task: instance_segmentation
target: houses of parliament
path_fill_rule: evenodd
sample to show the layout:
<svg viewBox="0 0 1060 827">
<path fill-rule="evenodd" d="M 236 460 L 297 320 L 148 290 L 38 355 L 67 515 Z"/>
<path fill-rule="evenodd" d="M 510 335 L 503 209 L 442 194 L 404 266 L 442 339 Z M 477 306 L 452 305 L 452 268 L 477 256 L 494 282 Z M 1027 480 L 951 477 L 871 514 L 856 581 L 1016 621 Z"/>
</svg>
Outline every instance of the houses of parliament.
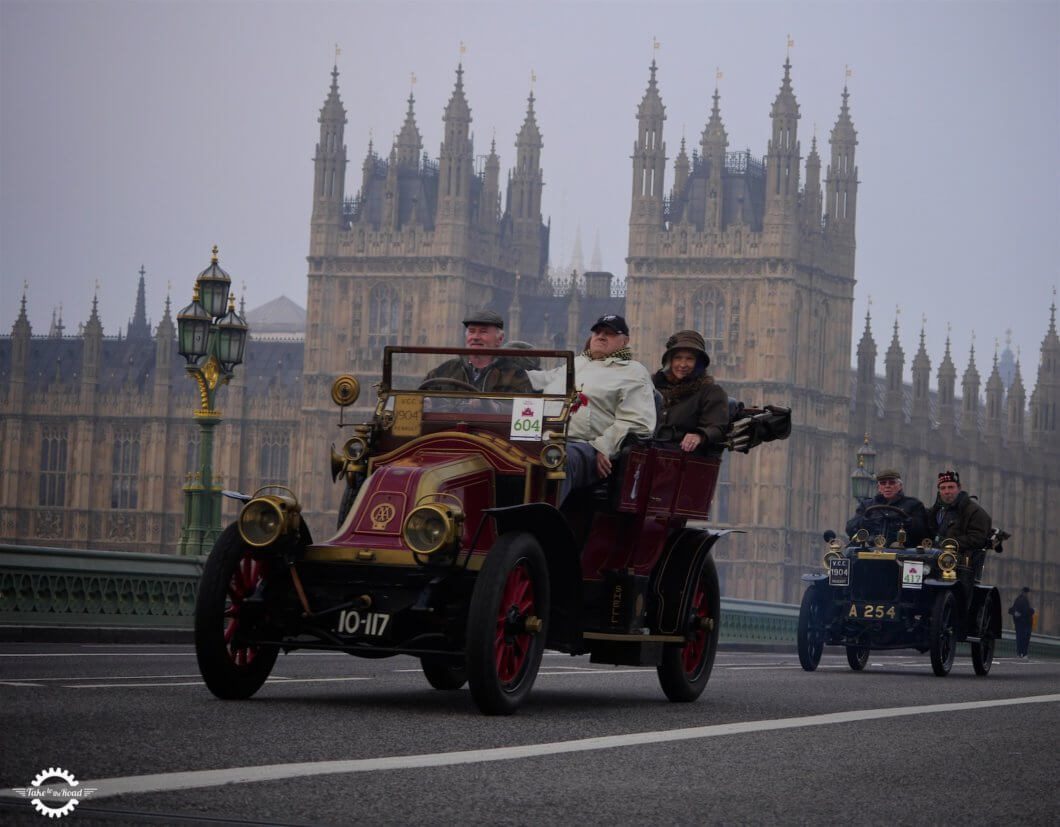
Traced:
<svg viewBox="0 0 1060 827">
<path fill-rule="evenodd" d="M 845 86 L 826 150 L 813 139 L 804 157 L 791 63 L 785 60 L 763 155 L 730 151 L 718 90 L 697 147 L 681 146 L 668 166 L 663 90 L 654 61 L 637 108 L 631 168 L 614 172 L 631 180 L 627 270 L 624 280 L 596 270 L 556 279 L 550 269 L 550 227 L 541 214 L 544 146 L 532 92 L 515 143 L 514 165 L 503 176 L 495 143 L 476 156 L 461 66 L 444 112 L 439 155 L 425 153 L 411 94 L 403 124 L 388 150 L 369 145 L 356 191 L 349 185 L 344 135 L 346 116 L 336 68 L 320 112 L 313 178 L 304 323 L 284 331 L 252 312 L 245 362 L 218 398 L 224 419 L 214 436 L 215 483 L 246 491 L 267 483 L 287 484 L 297 493 L 318 538 L 333 525 L 342 492 L 329 475 L 330 445 L 342 442 L 329 389 L 336 375 L 353 372 L 367 389 L 377 380 L 384 345 L 450 343 L 466 311 L 487 306 L 505 315 L 508 338 L 579 351 L 591 321 L 607 311 L 629 318 L 637 357 L 654 370 L 670 332 L 691 326 L 704 334 L 714 374 L 731 396 L 750 404 L 777 403 L 793 408 L 792 437 L 745 455 L 726 455 L 712 522 L 742 531 L 715 547 L 723 595 L 797 604 L 803 590 L 801 574 L 820 569 L 822 529 L 842 527 L 854 506 L 849 489 L 855 453 L 868 435 L 882 465 L 902 468 L 907 491 L 932 503 L 936 470 L 956 466 L 967 488 L 1011 536 L 1004 554 L 991 556 L 986 573 L 1009 603 L 1023 584 L 1032 587 L 1042 632 L 1060 634 L 1060 511 L 1050 505 L 1060 498 L 1060 350 L 1054 306 L 1042 321 L 1043 339 L 1032 390 L 1026 393 L 1020 361 L 996 354 L 984 386 L 972 351 L 960 378 L 949 345 L 934 369 L 922 337 L 908 370 L 896 323 L 881 366 L 869 316 L 856 344 L 853 311 L 858 183 L 857 136 Z M 48 332 L 32 330 L 23 297 L 8 335 L 0 337 L 0 543 L 175 554 L 180 536 L 185 486 L 197 465 L 199 430 L 192 416 L 199 397 L 179 358 L 169 297 L 157 325 L 148 324 L 143 269 L 131 321 L 119 337 L 104 336 L 97 300 L 73 335 L 57 316 Z M 237 512 L 226 500 L 225 520 Z"/>
</svg>

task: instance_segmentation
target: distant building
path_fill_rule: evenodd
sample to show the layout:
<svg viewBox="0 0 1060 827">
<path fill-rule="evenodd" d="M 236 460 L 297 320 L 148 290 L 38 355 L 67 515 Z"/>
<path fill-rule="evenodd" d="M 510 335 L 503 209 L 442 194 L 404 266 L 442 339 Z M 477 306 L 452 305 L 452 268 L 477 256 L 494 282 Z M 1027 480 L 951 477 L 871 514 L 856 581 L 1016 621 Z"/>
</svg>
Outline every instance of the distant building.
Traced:
<svg viewBox="0 0 1060 827">
<path fill-rule="evenodd" d="M 384 345 L 460 343 L 465 312 L 486 306 L 506 316 L 508 337 L 580 351 L 590 322 L 605 312 L 621 312 L 631 322 L 635 352 L 654 370 L 670 333 L 694 326 L 707 340 L 712 371 L 732 396 L 747 402 L 791 405 L 795 424 L 790 440 L 726 460 L 712 518 L 717 524 L 746 530 L 715 547 L 725 595 L 797 603 L 802 573 L 819 568 L 821 529 L 841 527 L 853 506 L 849 490 L 854 451 L 868 433 L 883 464 L 901 467 L 908 491 L 932 502 L 936 470 L 956 466 L 969 489 L 1012 536 L 1004 556 L 990 560 L 988 572 L 1008 596 L 1025 583 L 1036 589 L 1043 631 L 1060 632 L 1060 515 L 1050 506 L 1058 493 L 1060 354 L 1053 307 L 1031 395 L 1025 393 L 1019 360 L 1008 349 L 996 358 L 983 388 L 972 351 L 956 396 L 957 372 L 948 346 L 936 370 L 937 392 L 928 391 L 932 367 L 921 337 L 908 382 L 897 323 L 878 375 L 876 343 L 867 317 L 851 372 L 858 184 L 857 137 L 844 87 L 824 169 L 815 138 L 803 160 L 790 62 L 785 62 L 765 155 L 729 151 L 718 90 L 697 148 L 680 145 L 667 189 L 666 114 L 654 61 L 636 118 L 626 279 L 601 271 L 597 244 L 591 270 L 549 278 L 550 228 L 541 213 L 543 141 L 531 93 L 515 145 L 515 163 L 502 182 L 496 145 L 476 156 L 461 67 L 443 114 L 443 141 L 434 159 L 423 150 L 411 94 L 404 123 L 385 156 L 369 146 L 356 195 L 347 195 L 345 118 L 336 69 L 318 121 L 305 311 L 285 296 L 251 311 L 246 363 L 218 398 L 225 422 L 216 434 L 214 467 L 224 486 L 249 490 L 271 481 L 293 486 L 318 537 L 333 525 L 340 492 L 327 474 L 330 444 L 342 441 L 329 388 L 337 374 L 351 372 L 362 379 L 361 408 L 369 407 Z M 59 312 L 46 336 L 33 336 L 23 301 L 10 335 L 0 339 L 0 542 L 173 553 L 179 540 L 185 478 L 194 471 L 199 432 L 191 416 L 198 397 L 178 358 L 169 299 L 154 331 L 146 317 L 144 270 L 126 334 L 105 338 L 96 301 L 76 336 L 67 335 Z"/>
</svg>

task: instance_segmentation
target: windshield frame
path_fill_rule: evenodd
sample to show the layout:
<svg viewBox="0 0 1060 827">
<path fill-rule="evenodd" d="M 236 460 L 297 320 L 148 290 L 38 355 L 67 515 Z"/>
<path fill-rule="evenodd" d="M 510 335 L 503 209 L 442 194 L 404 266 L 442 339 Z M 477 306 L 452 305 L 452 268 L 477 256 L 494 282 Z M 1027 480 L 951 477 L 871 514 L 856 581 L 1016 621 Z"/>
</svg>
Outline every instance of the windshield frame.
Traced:
<svg viewBox="0 0 1060 827">
<path fill-rule="evenodd" d="M 378 388 L 379 399 L 398 393 L 404 394 L 439 395 L 436 391 L 413 389 L 395 389 L 392 385 L 392 361 L 394 355 L 407 354 L 421 354 L 451 357 L 489 356 L 522 357 L 542 357 L 565 360 L 566 373 L 565 393 L 561 394 L 536 394 L 548 399 L 570 399 L 574 393 L 574 352 L 570 350 L 512 348 L 508 347 L 492 348 L 405 346 L 388 345 L 384 347 L 382 376 Z M 526 393 L 514 392 L 481 391 L 473 392 L 455 389 L 445 392 L 444 396 L 484 398 L 501 398 L 508 399 L 526 397 Z"/>
</svg>

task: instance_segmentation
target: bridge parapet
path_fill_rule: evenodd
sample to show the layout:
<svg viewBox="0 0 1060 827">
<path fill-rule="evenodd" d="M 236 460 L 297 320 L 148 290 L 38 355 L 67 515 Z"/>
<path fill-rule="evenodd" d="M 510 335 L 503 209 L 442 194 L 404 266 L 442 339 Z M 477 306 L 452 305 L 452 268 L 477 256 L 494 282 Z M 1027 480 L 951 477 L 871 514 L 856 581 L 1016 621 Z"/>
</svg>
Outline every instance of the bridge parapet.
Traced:
<svg viewBox="0 0 1060 827">
<path fill-rule="evenodd" d="M 154 554 L 10 545 L 0 545 L 0 626 L 111 629 L 159 629 L 190 633 L 193 628 L 196 592 L 205 559 Z M 795 650 L 799 610 L 798 606 L 722 597 L 720 642 L 725 645 Z M 1031 648 L 1034 655 L 1060 657 L 1060 638 L 1034 635 Z M 1014 635 L 1006 630 L 995 652 L 1008 657 L 1014 653 Z"/>
<path fill-rule="evenodd" d="M 202 570 L 203 560 L 166 555 L 5 545 L 0 545 L 0 624 L 47 626 L 148 627 L 190 630 L 192 624 L 197 586 Z"/>
</svg>

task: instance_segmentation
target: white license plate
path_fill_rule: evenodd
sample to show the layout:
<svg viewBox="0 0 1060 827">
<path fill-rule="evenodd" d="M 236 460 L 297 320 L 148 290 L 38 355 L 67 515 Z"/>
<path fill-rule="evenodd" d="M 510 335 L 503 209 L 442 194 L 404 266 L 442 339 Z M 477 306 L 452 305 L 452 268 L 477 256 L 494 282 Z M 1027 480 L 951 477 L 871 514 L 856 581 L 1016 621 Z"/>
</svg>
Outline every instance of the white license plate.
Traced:
<svg viewBox="0 0 1060 827">
<path fill-rule="evenodd" d="M 378 612 L 364 612 L 356 610 L 345 610 L 340 613 L 336 630 L 339 634 L 364 636 L 369 637 L 381 637 L 386 633 L 390 620 L 390 614 Z"/>
</svg>

